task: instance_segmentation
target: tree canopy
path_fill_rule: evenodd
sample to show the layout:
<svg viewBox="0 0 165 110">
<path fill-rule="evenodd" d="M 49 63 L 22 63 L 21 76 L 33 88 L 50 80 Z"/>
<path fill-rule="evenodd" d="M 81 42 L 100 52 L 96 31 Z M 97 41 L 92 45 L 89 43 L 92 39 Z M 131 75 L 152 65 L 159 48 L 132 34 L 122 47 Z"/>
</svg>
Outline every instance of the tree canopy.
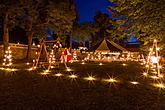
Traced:
<svg viewBox="0 0 165 110">
<path fill-rule="evenodd" d="M 165 32 L 165 12 L 165 1 L 163 0 L 109 0 L 117 5 L 115 8 L 120 14 L 125 16 L 127 19 L 126 23 L 127 22 L 133 24 L 128 28 L 132 30 L 136 30 L 136 32 L 140 32 L 145 33 L 145 35 L 140 35 L 141 33 L 138 35 L 141 36 L 146 36 L 141 38 L 149 39 L 147 40 L 151 39 L 151 41 L 156 38 L 160 39 L 160 41 L 163 37 Z"/>
<path fill-rule="evenodd" d="M 0 15 L 2 18 L 2 20 L 3 24 L 2 22 L 3 34 L 3 38 L 4 50 L 8 47 L 9 43 L 8 45 L 9 39 L 9 29 L 11 29 L 15 26 L 16 26 L 18 22 L 16 22 L 18 18 L 19 15 L 20 17 L 22 10 L 20 2 L 21 4 L 21 0 L 1 0 L 0 3 Z"/>
<path fill-rule="evenodd" d="M 110 26 L 112 26 L 109 15 L 101 12 L 99 11 L 97 11 L 94 17 L 94 21 L 95 29 L 96 29 L 95 36 L 94 35 L 92 40 L 94 41 L 92 43 L 95 45 L 106 37 L 107 38 L 111 37 L 110 34 L 105 30 L 109 30 L 113 28 Z"/>
<path fill-rule="evenodd" d="M 64 34 L 67 32 L 71 31 L 74 21 L 76 18 L 75 6 L 74 2 L 73 2 L 69 0 L 39 0 L 41 1 L 35 0 L 29 0 L 24 2 L 24 21 L 23 25 L 25 25 L 25 29 L 28 29 L 29 27 L 33 28 L 30 30 L 32 31 L 40 37 L 44 37 L 42 36 L 47 33 L 45 33 L 46 28 L 53 28 L 51 29 L 55 30 L 56 34 Z M 31 27 L 30 25 L 31 23 Z"/>
<path fill-rule="evenodd" d="M 47 6 L 46 7 L 45 12 L 46 14 L 45 19 L 49 26 L 53 28 L 53 30 L 54 28 L 57 34 L 64 33 L 72 31 L 73 25 L 74 22 L 76 18 L 76 14 L 75 5 L 71 0 L 51 0 L 53 1 L 49 1 Z"/>
<path fill-rule="evenodd" d="M 91 40 L 91 36 L 95 34 L 95 30 L 94 25 L 93 23 L 86 22 L 84 23 L 75 25 L 73 31 L 74 29 L 73 33 L 74 35 L 77 39 L 78 41 L 79 39 L 79 43 L 81 41 L 85 41 L 85 39 Z"/>
<path fill-rule="evenodd" d="M 3 39 L 4 47 L 7 47 L 9 42 L 9 32 L 8 30 L 14 28 L 12 27 L 18 26 L 26 30 L 28 38 L 28 48 L 27 57 L 29 57 L 30 50 L 32 43 L 32 38 L 35 34 L 41 38 L 46 37 L 46 28 L 51 28 L 55 30 L 56 34 L 60 35 L 65 34 L 72 31 L 73 25 L 74 22 L 77 16 L 76 15 L 75 4 L 73 0 L 1 0 L 0 3 L 0 10 L 1 8 L 0 15 L 2 16 L 3 22 Z"/>
</svg>

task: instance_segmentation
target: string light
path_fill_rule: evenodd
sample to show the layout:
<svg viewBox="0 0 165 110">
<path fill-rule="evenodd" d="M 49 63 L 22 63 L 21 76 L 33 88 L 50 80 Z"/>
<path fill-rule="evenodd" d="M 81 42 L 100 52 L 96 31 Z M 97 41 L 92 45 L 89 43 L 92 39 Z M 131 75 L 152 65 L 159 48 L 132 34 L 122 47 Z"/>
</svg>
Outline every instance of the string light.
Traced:
<svg viewBox="0 0 165 110">
<path fill-rule="evenodd" d="M 156 76 L 149 76 L 153 79 L 158 79 L 160 77 Z"/>
<path fill-rule="evenodd" d="M 150 51 L 148 56 L 146 65 L 147 71 L 148 74 L 150 72 L 159 76 L 161 72 L 161 70 L 160 70 L 162 67 L 159 63 L 161 57 L 157 54 L 160 52 L 157 52 L 161 49 L 157 46 L 157 41 L 155 38 L 153 42 L 153 47 L 149 49 Z M 150 76 L 152 77 L 150 78 L 157 79 L 157 77 Z"/>
<path fill-rule="evenodd" d="M 159 48 L 155 48 L 159 51 L 161 49 Z"/>
<path fill-rule="evenodd" d="M 35 67 L 29 68 L 28 71 L 31 71 L 36 69 L 36 65 Z"/>
<path fill-rule="evenodd" d="M 11 56 L 12 50 L 11 52 L 10 48 L 9 46 L 5 52 L 4 58 L 3 61 L 5 61 L 1 64 L 4 66 L 11 66 L 12 64 L 12 54 Z"/>
<path fill-rule="evenodd" d="M 17 71 L 19 69 L 9 68 L 0 68 L 0 70 L 3 70 L 11 72 Z"/>
<path fill-rule="evenodd" d="M 27 62 L 26 65 L 29 65 L 31 63 Z"/>
<path fill-rule="evenodd" d="M 147 68 L 150 66 L 148 65 L 144 66 Z"/>
<path fill-rule="evenodd" d="M 2 70 L 6 69 L 4 68 L 0 68 Z"/>
<path fill-rule="evenodd" d="M 54 51 L 52 50 L 49 55 L 49 63 L 55 63 L 55 58 Z"/>
<path fill-rule="evenodd" d="M 147 77 L 145 76 L 149 75 L 145 72 L 143 74 L 143 76 Z"/>
</svg>

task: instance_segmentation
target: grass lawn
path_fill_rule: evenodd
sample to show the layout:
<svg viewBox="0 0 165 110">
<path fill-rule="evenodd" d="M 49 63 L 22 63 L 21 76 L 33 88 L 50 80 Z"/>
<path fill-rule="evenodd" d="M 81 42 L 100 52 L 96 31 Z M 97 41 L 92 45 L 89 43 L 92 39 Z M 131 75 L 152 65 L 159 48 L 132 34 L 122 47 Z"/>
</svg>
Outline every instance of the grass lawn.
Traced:
<svg viewBox="0 0 165 110">
<path fill-rule="evenodd" d="M 31 66 L 21 62 L 14 66 L 20 70 L 13 72 L 8 72 L 4 70 L 0 70 L 0 110 L 165 110 L 165 90 L 153 86 L 154 83 L 164 82 L 164 79 L 160 80 L 154 80 L 150 78 L 142 76 L 143 70 L 143 66 L 136 62 L 119 62 L 101 63 L 104 65 L 99 65 L 99 62 L 86 62 L 85 64 L 81 64 L 81 62 L 69 63 L 68 65 L 72 71 L 69 72 L 65 69 L 63 64 L 60 64 L 60 68 L 55 68 L 51 69 L 51 73 L 47 75 L 41 75 L 41 68 L 34 71 L 25 70 Z M 112 77 L 118 81 L 113 83 L 105 82 L 105 79 Z M 89 81 L 84 78 L 89 76 L 93 76 L 96 80 Z M 73 79 L 69 76 L 73 74 L 77 75 L 77 78 Z M 57 73 L 61 73 L 63 75 L 57 78 Z"/>
</svg>

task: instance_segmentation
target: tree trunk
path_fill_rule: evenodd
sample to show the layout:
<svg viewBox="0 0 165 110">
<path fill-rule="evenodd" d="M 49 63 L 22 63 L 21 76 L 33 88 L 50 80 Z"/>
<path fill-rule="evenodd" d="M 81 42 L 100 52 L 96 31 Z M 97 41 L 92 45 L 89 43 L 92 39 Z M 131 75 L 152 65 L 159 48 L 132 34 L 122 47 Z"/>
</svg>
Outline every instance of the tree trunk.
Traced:
<svg viewBox="0 0 165 110">
<path fill-rule="evenodd" d="M 27 25 L 28 33 L 28 46 L 27 53 L 26 57 L 28 61 L 31 60 L 31 56 L 32 50 L 31 51 L 32 45 L 32 38 L 33 34 L 32 29 L 32 20 L 30 18 Z"/>
<path fill-rule="evenodd" d="M 6 13 L 3 19 L 3 39 L 4 51 L 5 53 L 5 51 L 9 45 L 9 36 L 8 23 L 8 14 Z"/>
<path fill-rule="evenodd" d="M 70 32 L 70 52 L 72 49 L 72 32 Z"/>
<path fill-rule="evenodd" d="M 26 59 L 27 57 L 28 61 L 31 59 L 32 49 L 31 51 L 32 45 L 32 38 L 33 34 L 34 33 L 30 32 L 28 34 L 28 46 Z"/>
</svg>

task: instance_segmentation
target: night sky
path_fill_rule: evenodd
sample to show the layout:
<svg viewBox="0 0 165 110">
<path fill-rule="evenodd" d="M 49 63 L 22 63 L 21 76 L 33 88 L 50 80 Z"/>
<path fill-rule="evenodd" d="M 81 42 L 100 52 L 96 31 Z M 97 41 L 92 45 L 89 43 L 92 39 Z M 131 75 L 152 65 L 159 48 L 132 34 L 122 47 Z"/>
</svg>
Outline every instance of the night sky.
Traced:
<svg viewBox="0 0 165 110">
<path fill-rule="evenodd" d="M 97 10 L 102 12 L 105 13 L 110 14 L 107 9 L 110 4 L 109 0 L 76 0 L 77 9 L 79 14 L 79 21 L 80 23 L 85 22 L 92 22 L 93 20 L 93 18 Z"/>
</svg>

